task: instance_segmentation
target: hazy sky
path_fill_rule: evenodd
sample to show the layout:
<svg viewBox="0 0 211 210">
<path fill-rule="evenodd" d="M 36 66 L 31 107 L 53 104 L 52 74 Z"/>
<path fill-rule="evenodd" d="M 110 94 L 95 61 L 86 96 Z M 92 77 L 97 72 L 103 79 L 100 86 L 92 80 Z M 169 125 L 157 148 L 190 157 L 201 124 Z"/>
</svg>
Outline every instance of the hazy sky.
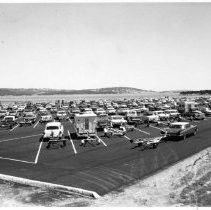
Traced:
<svg viewBox="0 0 211 210">
<path fill-rule="evenodd" d="M 211 3 L 119 3 L 101 4 L 87 3 L 81 4 L 67 4 L 0 4 L 0 68 L 1 88 L 48 88 L 71 89 L 83 89 L 116 86 L 127 86 L 150 90 L 211 89 Z"/>
</svg>

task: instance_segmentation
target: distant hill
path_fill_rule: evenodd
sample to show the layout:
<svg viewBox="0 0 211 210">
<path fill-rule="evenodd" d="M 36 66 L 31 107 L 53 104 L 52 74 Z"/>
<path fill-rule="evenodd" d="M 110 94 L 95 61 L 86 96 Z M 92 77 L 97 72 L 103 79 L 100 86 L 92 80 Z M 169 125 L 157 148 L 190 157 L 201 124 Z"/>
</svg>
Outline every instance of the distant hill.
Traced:
<svg viewBox="0 0 211 210">
<path fill-rule="evenodd" d="M 211 90 L 200 90 L 198 91 L 181 91 L 180 94 L 183 95 L 197 94 L 200 95 L 210 95 L 211 94 Z"/>
<path fill-rule="evenodd" d="M 145 92 L 156 92 L 154 91 L 146 90 L 134 88 L 128 87 L 110 87 L 108 88 L 93 89 L 89 89 L 90 91 L 94 91 L 96 93 L 102 93 L 100 94 L 106 93 L 121 94 L 137 94 Z"/>
<path fill-rule="evenodd" d="M 64 95 L 83 94 L 138 94 L 145 93 L 156 92 L 154 91 L 144 90 L 135 88 L 127 87 L 111 87 L 107 88 L 92 89 L 72 90 L 66 90 L 46 89 L 27 89 L 19 88 L 15 89 L 7 88 L 0 88 L 0 96 L 5 96 L 9 95 L 13 96 L 32 95 Z"/>
</svg>

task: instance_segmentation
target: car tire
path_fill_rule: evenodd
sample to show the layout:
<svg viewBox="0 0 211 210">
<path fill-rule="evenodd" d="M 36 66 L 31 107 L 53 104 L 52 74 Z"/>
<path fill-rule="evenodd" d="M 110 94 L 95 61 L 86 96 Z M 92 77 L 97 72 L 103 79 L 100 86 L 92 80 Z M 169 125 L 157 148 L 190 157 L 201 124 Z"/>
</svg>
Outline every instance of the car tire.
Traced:
<svg viewBox="0 0 211 210">
<path fill-rule="evenodd" d="M 197 131 L 196 129 L 193 134 L 194 135 L 196 135 Z"/>
<path fill-rule="evenodd" d="M 183 140 L 186 140 L 186 137 L 188 136 L 184 135 L 183 138 Z"/>
</svg>

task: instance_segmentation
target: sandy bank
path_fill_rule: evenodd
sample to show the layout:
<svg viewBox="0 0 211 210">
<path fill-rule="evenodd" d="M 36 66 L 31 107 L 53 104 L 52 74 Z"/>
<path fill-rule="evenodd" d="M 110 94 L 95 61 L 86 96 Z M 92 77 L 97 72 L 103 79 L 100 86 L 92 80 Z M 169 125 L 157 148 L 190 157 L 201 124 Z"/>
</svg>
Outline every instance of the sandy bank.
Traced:
<svg viewBox="0 0 211 210">
<path fill-rule="evenodd" d="M 93 202 L 91 206 L 132 206 L 130 207 L 139 206 L 211 206 L 211 185 L 211 148 L 209 148 L 172 166 L 154 175 L 136 183 L 136 184 L 125 189 L 120 193 L 111 193 Z"/>
</svg>

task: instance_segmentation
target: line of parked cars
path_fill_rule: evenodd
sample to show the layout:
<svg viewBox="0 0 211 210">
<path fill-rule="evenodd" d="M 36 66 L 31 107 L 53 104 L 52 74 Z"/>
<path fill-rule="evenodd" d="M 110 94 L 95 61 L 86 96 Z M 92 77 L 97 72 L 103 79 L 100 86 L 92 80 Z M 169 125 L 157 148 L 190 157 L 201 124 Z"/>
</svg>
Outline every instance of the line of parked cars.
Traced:
<svg viewBox="0 0 211 210">
<path fill-rule="evenodd" d="M 78 126 L 74 126 L 79 134 L 79 129 L 85 133 L 90 129 L 91 123 L 86 116 L 95 115 L 93 122 L 96 125 L 92 128 L 103 129 L 107 126 L 118 127 L 125 124 L 134 125 L 136 126 L 143 123 L 157 123 L 157 125 L 164 124 L 168 126 L 174 121 L 178 122 L 196 120 L 202 120 L 211 115 L 211 98 L 205 97 L 199 97 L 192 99 L 181 97 L 176 98 L 170 97 L 162 97 L 160 98 L 148 98 L 134 99 L 114 100 L 110 101 L 106 100 L 97 100 L 85 101 L 87 100 L 63 102 L 65 101 L 57 101 L 54 103 L 36 103 L 28 102 L 21 104 L 16 103 L 7 105 L 1 105 L 0 109 L 1 127 L 7 127 L 11 128 L 19 123 L 20 126 L 31 125 L 38 121 L 42 123 L 52 122 L 54 120 L 61 121 L 71 119 Z M 84 120 L 82 120 L 81 115 L 83 115 Z"/>
</svg>

